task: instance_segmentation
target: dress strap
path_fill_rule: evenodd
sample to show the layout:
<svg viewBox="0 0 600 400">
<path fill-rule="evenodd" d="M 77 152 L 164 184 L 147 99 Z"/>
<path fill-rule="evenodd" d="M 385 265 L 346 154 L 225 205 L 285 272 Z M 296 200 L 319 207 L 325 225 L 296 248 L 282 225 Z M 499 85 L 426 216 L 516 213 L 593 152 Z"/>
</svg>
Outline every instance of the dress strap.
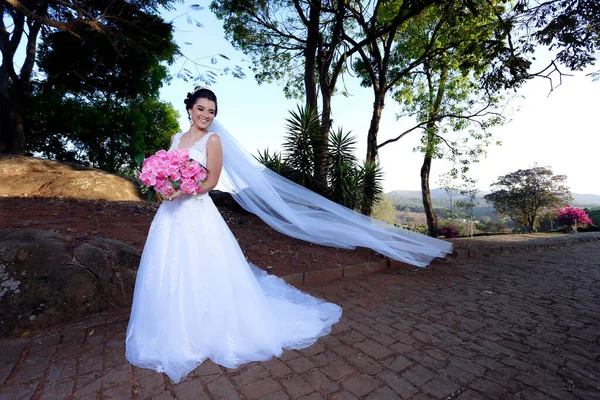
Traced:
<svg viewBox="0 0 600 400">
<path fill-rule="evenodd" d="M 171 146 L 170 149 L 171 150 L 178 148 L 181 136 L 182 136 L 184 132 L 183 131 L 179 131 L 181 132 L 176 133 Z"/>
</svg>

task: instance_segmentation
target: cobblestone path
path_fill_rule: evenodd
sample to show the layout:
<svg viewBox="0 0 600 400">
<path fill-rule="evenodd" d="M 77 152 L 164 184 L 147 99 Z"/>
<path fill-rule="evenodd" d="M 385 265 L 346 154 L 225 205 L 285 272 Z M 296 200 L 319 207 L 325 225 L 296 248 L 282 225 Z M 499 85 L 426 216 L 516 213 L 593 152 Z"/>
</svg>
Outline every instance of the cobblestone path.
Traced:
<svg viewBox="0 0 600 400">
<path fill-rule="evenodd" d="M 124 358 L 124 339 L 128 313 L 102 315 L 56 329 L 33 333 L 31 337 L 0 341 L 0 399 L 7 399 L 284 399 L 497 399 L 600 399 L 600 242 L 565 247 L 463 260 L 453 259 L 426 270 L 374 274 L 365 278 L 339 281 L 305 289 L 344 307 L 343 318 L 330 335 L 304 351 L 285 351 L 281 358 L 261 363 L 252 363 L 231 371 L 207 361 L 177 386 L 172 384 L 169 379 L 152 371 L 131 367 Z"/>
</svg>

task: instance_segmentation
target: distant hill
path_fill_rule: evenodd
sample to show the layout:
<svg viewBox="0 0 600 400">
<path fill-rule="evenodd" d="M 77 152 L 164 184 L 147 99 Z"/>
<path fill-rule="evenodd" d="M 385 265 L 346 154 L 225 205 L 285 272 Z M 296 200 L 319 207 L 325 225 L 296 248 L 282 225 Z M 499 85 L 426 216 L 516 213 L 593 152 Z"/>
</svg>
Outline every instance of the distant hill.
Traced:
<svg viewBox="0 0 600 400">
<path fill-rule="evenodd" d="M 600 205 L 600 195 L 588 194 L 579 194 L 573 193 L 573 205 L 580 207 L 586 207 L 590 206 L 592 207 Z"/>
<path fill-rule="evenodd" d="M 421 191 L 411 190 L 395 190 L 386 194 L 387 199 L 393 204 L 398 212 L 408 210 L 413 213 L 423 213 L 424 209 L 421 195 Z M 474 215 L 477 220 L 483 217 L 488 217 L 495 221 L 501 220 L 494 214 L 495 210 L 492 204 L 484 200 L 482 197 L 490 191 L 484 192 L 478 192 L 477 199 L 478 203 L 474 210 Z M 445 215 L 450 204 L 446 191 L 440 188 L 436 188 L 431 190 L 432 204 L 437 215 Z M 573 193 L 573 202 L 570 204 L 577 207 L 582 207 L 592 208 L 600 206 L 600 195 L 580 194 Z M 459 199 L 463 196 L 457 195 L 454 199 Z"/>
<path fill-rule="evenodd" d="M 572 193 L 573 199 L 572 205 L 579 207 L 594 207 L 600 205 L 600 195 Z M 421 190 L 395 190 L 386 194 L 392 198 L 398 198 L 415 200 L 421 203 Z M 448 204 L 448 198 L 445 190 L 439 188 L 431 189 L 431 196 L 435 206 L 436 201 L 433 200 L 437 199 L 442 200 L 442 204 Z M 489 193 L 489 191 L 483 191 L 478 193 L 477 198 L 480 199 L 480 203 L 485 203 L 483 196 Z"/>
</svg>

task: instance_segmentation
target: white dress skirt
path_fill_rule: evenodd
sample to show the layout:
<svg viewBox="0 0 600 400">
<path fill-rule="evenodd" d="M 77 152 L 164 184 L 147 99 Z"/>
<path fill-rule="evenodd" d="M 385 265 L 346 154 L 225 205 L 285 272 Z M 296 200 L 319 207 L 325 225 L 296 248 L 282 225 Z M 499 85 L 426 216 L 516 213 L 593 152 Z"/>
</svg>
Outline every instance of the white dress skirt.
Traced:
<svg viewBox="0 0 600 400">
<path fill-rule="evenodd" d="M 165 373 L 176 383 L 207 359 L 230 369 L 252 361 L 263 361 L 281 354 L 283 349 L 303 349 L 316 342 L 319 337 L 329 334 L 332 326 L 341 318 L 341 308 L 302 292 L 247 262 L 235 238 L 208 195 L 197 197 L 185 197 L 169 202 L 163 202 L 154 217 L 143 252 L 135 286 L 132 310 L 126 337 L 126 356 L 131 364 Z M 189 150 L 192 158 L 206 166 L 206 134 Z M 172 148 L 178 147 L 181 132 L 174 139 Z"/>
</svg>

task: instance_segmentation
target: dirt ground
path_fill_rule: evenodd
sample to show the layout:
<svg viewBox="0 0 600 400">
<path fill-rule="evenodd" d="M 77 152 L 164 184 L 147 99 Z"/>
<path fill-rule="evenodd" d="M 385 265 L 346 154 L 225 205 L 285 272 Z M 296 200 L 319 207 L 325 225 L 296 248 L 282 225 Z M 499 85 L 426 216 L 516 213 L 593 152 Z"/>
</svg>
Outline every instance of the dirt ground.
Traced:
<svg viewBox="0 0 600 400">
<path fill-rule="evenodd" d="M 21 197 L 0 197 L 0 230 L 27 228 L 32 229 L 53 230 L 80 238 L 95 236 L 121 240 L 141 251 L 144 245 L 149 227 L 157 208 L 155 204 L 147 208 L 140 202 L 124 202 L 97 200 L 84 200 L 65 198 Z M 315 245 L 280 234 L 269 227 L 254 215 L 228 209 L 220 205 L 219 210 L 232 230 L 248 260 L 262 268 L 273 267 L 273 273 L 279 276 L 283 276 L 301 272 L 320 270 L 381 260 L 383 257 L 368 249 L 346 250 Z"/>
</svg>

